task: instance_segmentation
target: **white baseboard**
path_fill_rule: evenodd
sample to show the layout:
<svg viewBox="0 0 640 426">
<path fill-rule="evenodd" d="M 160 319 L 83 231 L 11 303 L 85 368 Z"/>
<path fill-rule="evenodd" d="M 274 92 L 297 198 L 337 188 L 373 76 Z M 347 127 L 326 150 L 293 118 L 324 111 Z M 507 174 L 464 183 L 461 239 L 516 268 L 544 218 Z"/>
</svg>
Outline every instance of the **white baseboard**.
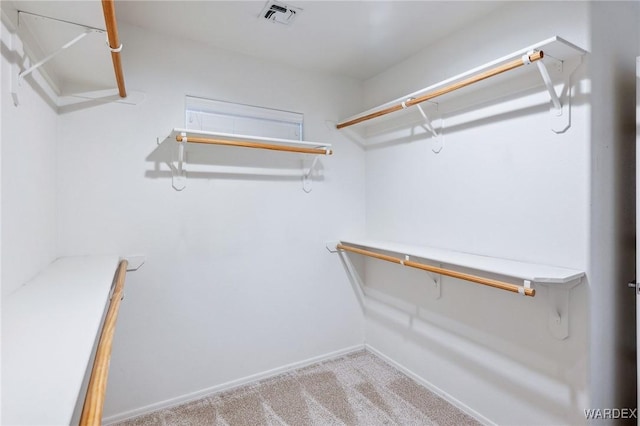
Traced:
<svg viewBox="0 0 640 426">
<path fill-rule="evenodd" d="M 401 364 L 400 364 L 368 344 L 365 344 L 365 349 L 374 354 L 404 373 L 429 390 L 442 398 L 457 408 L 475 419 L 479 422 L 486 426 L 497 426 L 497 424 L 476 411 L 452 396 L 426 380 Z"/>
<path fill-rule="evenodd" d="M 270 370 L 211 387 L 149 405 L 104 418 L 102 424 L 106 426 L 155 411 L 172 407 L 202 398 L 208 395 L 223 391 L 229 390 L 254 382 L 272 377 L 317 363 L 349 354 L 361 350 L 365 349 L 365 344 L 360 344 L 297 362 L 286 365 Z"/>
</svg>

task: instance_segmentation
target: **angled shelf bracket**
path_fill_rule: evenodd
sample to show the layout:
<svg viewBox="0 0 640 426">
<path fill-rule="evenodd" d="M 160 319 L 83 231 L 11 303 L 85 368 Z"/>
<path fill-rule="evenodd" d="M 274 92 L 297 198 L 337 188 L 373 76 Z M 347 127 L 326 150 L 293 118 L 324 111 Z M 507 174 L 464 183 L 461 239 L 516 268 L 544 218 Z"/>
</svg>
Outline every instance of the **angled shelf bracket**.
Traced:
<svg viewBox="0 0 640 426">
<path fill-rule="evenodd" d="M 537 61 L 536 64 L 540 73 L 546 88 L 549 93 L 551 100 L 552 106 L 552 110 L 555 111 L 556 115 L 562 115 L 562 107 L 560 99 L 557 94 L 546 66 L 543 61 Z M 528 57 L 528 55 L 524 55 L 523 58 Z"/>
<path fill-rule="evenodd" d="M 431 117 L 425 112 L 421 104 L 415 104 L 418 110 L 423 118 L 424 122 L 423 128 L 431 134 L 432 151 L 437 154 L 442 150 L 443 146 L 442 124 L 441 124 L 440 132 L 436 131 L 435 126 L 434 128 L 432 117 L 436 119 L 440 119 L 440 122 L 442 123 L 442 119 L 439 113 L 438 104 L 433 102 L 426 101 L 435 104 L 435 114 L 432 114 Z"/>
<path fill-rule="evenodd" d="M 44 58 L 17 74 L 16 78 L 12 79 L 12 86 L 11 93 L 14 105 L 19 106 L 19 98 L 18 93 L 24 79 L 26 77 L 55 57 L 70 47 L 74 45 L 91 33 L 93 32 L 104 33 L 104 31 L 87 27 L 84 31 L 66 43 L 61 47 L 48 55 Z"/>
<path fill-rule="evenodd" d="M 313 160 L 309 168 L 303 174 L 302 180 L 303 184 L 303 190 L 307 193 L 311 192 L 312 188 L 312 175 L 318 163 L 320 156 L 316 155 Z M 303 170 L 304 168 L 304 160 L 302 160 L 303 164 Z"/>
<path fill-rule="evenodd" d="M 428 276 L 431 278 L 431 282 L 428 287 L 428 291 L 431 297 L 435 300 L 441 299 L 441 289 L 442 275 L 437 273 L 426 271 Z M 443 265 L 441 263 L 437 263 L 437 268 L 442 269 Z M 410 261 L 409 255 L 405 255 L 405 261 Z"/>
<path fill-rule="evenodd" d="M 172 161 L 170 165 L 172 174 L 172 187 L 177 191 L 182 191 L 186 186 L 186 149 L 187 137 L 186 132 L 180 132 L 180 141 L 178 139 L 177 150 L 172 150 L 173 156 Z"/>
<path fill-rule="evenodd" d="M 544 61 L 536 61 L 536 65 L 546 89 L 550 97 L 550 121 L 551 130 L 556 133 L 563 133 L 571 126 L 571 116 L 570 111 L 572 90 L 571 85 L 571 76 L 575 70 L 579 67 L 582 62 L 582 55 L 574 55 L 563 60 L 557 59 L 547 55 L 545 60 L 550 63 L 552 71 L 556 74 L 559 74 L 559 78 L 561 85 L 559 92 L 557 92 L 548 68 Z"/>
<path fill-rule="evenodd" d="M 110 50 L 114 67 L 119 96 L 122 100 L 127 96 L 125 88 L 120 56 L 122 48 L 117 32 L 117 24 L 115 16 L 114 0 L 103 0 L 102 5 L 107 31 L 102 29 L 29 12 L 18 10 L 18 29 L 20 28 L 22 16 L 29 16 L 53 22 L 57 22 L 82 28 L 82 32 L 34 64 L 30 55 L 34 54 L 25 52 L 23 59 L 23 64 L 31 62 L 29 67 L 21 71 L 18 62 L 12 65 L 10 90 L 14 106 L 19 106 L 19 94 L 24 79 L 42 66 L 92 33 L 106 34 L 106 46 Z M 59 107 L 69 104 L 76 95 L 68 95 L 62 96 L 55 87 L 50 87 L 52 99 Z M 82 93 L 78 97 L 92 99 L 98 97 L 98 91 Z M 125 103 L 138 104 L 140 99 L 132 99 Z M 37 39 L 33 43 L 38 44 Z"/>
<path fill-rule="evenodd" d="M 541 284 L 547 288 L 548 318 L 548 328 L 553 337 L 559 340 L 563 340 L 569 337 L 569 323 L 570 313 L 569 306 L 571 290 L 582 282 L 581 277 L 572 281 L 561 284 Z"/>
<path fill-rule="evenodd" d="M 146 260 L 146 256 L 144 255 L 127 255 L 121 257 L 120 260 L 125 260 L 128 262 L 127 267 L 127 272 L 137 271 L 145 262 Z"/>
</svg>

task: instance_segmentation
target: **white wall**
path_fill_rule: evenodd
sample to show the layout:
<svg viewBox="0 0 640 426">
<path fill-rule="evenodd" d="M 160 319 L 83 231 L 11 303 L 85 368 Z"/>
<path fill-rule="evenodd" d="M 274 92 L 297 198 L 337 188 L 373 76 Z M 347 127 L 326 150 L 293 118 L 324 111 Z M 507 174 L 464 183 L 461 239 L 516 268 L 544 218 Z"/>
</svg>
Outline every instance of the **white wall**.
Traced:
<svg viewBox="0 0 640 426">
<path fill-rule="evenodd" d="M 43 94 L 33 82 L 32 77 L 26 78 L 19 91 L 20 107 L 14 107 L 10 93 L 11 64 L 20 61 L 24 53 L 20 38 L 12 36 L 11 23 L 2 22 L 2 101 L 2 139 L 1 143 L 2 197 L 2 296 L 6 296 L 34 276 L 56 257 L 56 147 L 57 115 Z M 3 14 L 11 12 L 3 9 Z"/>
<path fill-rule="evenodd" d="M 616 2 L 606 3 L 594 2 L 591 15 L 592 47 L 590 62 L 593 97 L 591 131 L 591 168 L 592 182 L 590 266 L 589 271 L 591 286 L 590 380 L 592 392 L 592 407 L 636 407 L 636 363 L 635 296 L 625 285 L 635 277 L 635 142 L 635 54 L 638 50 L 638 10 L 640 6 L 637 2 Z"/>
<path fill-rule="evenodd" d="M 629 163 L 633 153 L 625 126 L 630 113 L 609 106 L 627 104 L 628 60 L 623 48 L 628 46 L 632 4 L 614 6 L 573 2 L 514 2 L 439 42 L 361 86 L 357 81 L 300 71 L 122 25 L 127 88 L 147 93 L 142 105 L 88 103 L 55 113 L 28 84 L 22 93 L 23 106 L 14 109 L 8 95 L 8 29 L 2 28 L 2 294 L 6 295 L 58 255 L 104 253 L 147 254 L 147 264 L 129 276 L 112 358 L 106 416 L 115 416 L 364 342 L 406 367 L 483 418 L 501 424 L 583 423 L 582 409 L 629 405 L 631 365 L 620 361 L 632 351 L 629 329 L 620 327 L 630 312 L 626 293 L 607 290 L 629 279 L 630 210 L 607 207 L 628 196 Z M 446 114 L 445 149 L 439 154 L 432 153 L 428 139 L 389 144 L 364 152 L 342 135 L 328 128 L 325 123 L 419 88 L 556 34 L 592 52 L 577 74 L 571 128 L 563 135 L 552 134 L 547 124 L 546 96 L 539 85 L 506 83 L 495 91 L 461 97 L 453 103 L 468 109 Z M 365 327 L 359 304 L 342 266 L 324 250 L 324 241 L 365 232 L 369 237 L 435 246 L 587 270 L 589 280 L 571 292 L 570 338 L 558 342 L 547 331 L 547 291 L 540 287 L 534 300 L 445 278 L 441 300 L 429 299 L 426 274 L 368 261 L 363 275 L 373 296 L 369 301 Z M 333 142 L 336 156 L 322 159 L 323 176 L 306 195 L 298 177 L 289 177 L 301 161 L 279 153 L 257 153 L 217 147 L 195 147 L 188 158 L 203 172 L 191 172 L 184 192 L 175 192 L 165 165 L 167 142 L 158 150 L 155 139 L 184 124 L 183 110 L 185 94 L 304 112 L 307 139 Z M 257 175 L 232 168 L 237 165 L 262 169 Z M 603 100 L 591 108 L 590 98 Z M 588 330 L 587 322 L 603 324 Z M 485 95 L 486 104 L 473 103 Z"/>
<path fill-rule="evenodd" d="M 324 124 L 326 119 L 334 121 L 361 108 L 361 84 L 354 80 L 301 71 L 122 25 L 123 61 L 128 89 L 145 92 L 146 100 L 138 106 L 111 104 L 64 111 L 61 116 L 58 158 L 60 254 L 91 253 L 146 254 L 147 262 L 138 272 L 128 274 L 126 294 L 115 339 L 105 413 L 108 418 L 245 377 L 363 343 L 363 315 L 344 270 L 326 250 L 324 243 L 354 229 L 364 231 L 364 156 L 361 149 Z M 333 142 L 336 155 L 321 159 L 323 178 L 314 182 L 312 193 L 302 192 L 300 156 L 293 154 L 211 146 L 192 146 L 189 156 L 191 174 L 182 193 L 173 190 L 163 149 L 176 146 L 170 141 L 157 151 L 156 137 L 165 138 L 174 127 L 183 127 L 186 94 L 305 113 L 305 139 Z M 258 168 L 256 173 L 244 173 L 235 166 Z"/>
<path fill-rule="evenodd" d="M 444 148 L 439 154 L 432 153 L 430 140 L 396 132 L 405 138 L 367 149 L 367 237 L 444 248 L 491 256 L 588 270 L 589 192 L 589 119 L 585 64 L 575 73 L 571 128 L 565 134 L 553 134 L 549 125 L 548 98 L 539 78 L 512 81 L 466 95 L 438 108 L 445 113 Z M 368 290 L 373 291 L 367 314 L 366 340 L 372 347 L 407 368 L 484 420 L 501 424 L 578 424 L 584 422 L 583 408 L 588 404 L 588 334 L 587 283 L 576 287 L 571 294 L 569 339 L 557 341 L 547 329 L 549 305 L 547 289 L 539 285 L 534 299 L 445 278 L 441 300 L 431 299 L 428 291 L 429 275 L 377 261 L 367 261 L 365 273 Z M 555 35 L 589 50 L 589 5 L 578 2 L 511 2 L 473 24 L 438 41 L 415 56 L 365 83 L 366 104 L 370 106 L 398 97 Z"/>
</svg>

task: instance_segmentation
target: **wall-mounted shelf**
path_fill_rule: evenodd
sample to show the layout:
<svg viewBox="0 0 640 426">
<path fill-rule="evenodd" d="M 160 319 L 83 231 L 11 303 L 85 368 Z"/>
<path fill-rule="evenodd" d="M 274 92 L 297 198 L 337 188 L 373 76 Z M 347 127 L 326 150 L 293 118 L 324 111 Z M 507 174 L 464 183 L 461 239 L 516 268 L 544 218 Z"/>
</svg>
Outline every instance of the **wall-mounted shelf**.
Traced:
<svg viewBox="0 0 640 426">
<path fill-rule="evenodd" d="M 547 286 L 551 295 L 549 326 L 553 335 L 560 339 L 568 338 L 568 308 L 569 290 L 579 284 L 585 275 L 583 271 L 554 266 L 529 263 L 422 246 L 409 245 L 383 241 L 360 239 L 346 239 L 327 243 L 327 249 L 331 252 L 347 251 L 372 257 L 398 264 L 425 270 L 432 273 L 444 275 L 513 292 L 528 296 L 535 296 L 535 289 L 530 285 L 538 284 Z M 450 266 L 513 278 L 522 281 L 522 286 L 449 269 Z M 429 263 L 420 263 L 411 258 L 425 259 Z M 400 257 L 390 256 L 386 253 L 397 253 Z M 440 280 L 437 278 L 438 294 Z"/>
<path fill-rule="evenodd" d="M 99 335 L 105 308 L 108 304 L 114 275 L 119 263 L 119 256 L 81 256 L 59 258 L 34 278 L 2 300 L 3 317 L 2 380 L 3 397 L 2 424 L 78 424 L 79 414 L 78 400 L 82 393 L 94 346 Z"/>
<path fill-rule="evenodd" d="M 332 155 L 331 144 L 314 142 L 244 135 L 216 132 L 187 130 L 189 129 L 174 128 L 169 138 L 176 141 L 178 145 L 177 155 L 172 165 L 173 187 L 177 190 L 183 190 L 186 185 L 186 165 L 187 161 L 185 149 L 186 143 L 193 143 L 217 145 L 288 152 L 302 154 L 310 154 L 316 156 L 308 169 L 302 171 L 303 189 L 308 193 L 311 189 L 311 175 L 321 155 Z"/>
<path fill-rule="evenodd" d="M 511 70 L 536 64 L 531 68 L 537 68 L 550 98 L 552 121 L 551 129 L 558 133 L 565 131 L 570 125 L 570 77 L 574 70 L 579 66 L 586 51 L 559 37 L 555 36 L 512 53 L 462 73 L 343 120 L 336 125 L 338 130 L 416 106 L 420 111 L 428 128 L 432 128 L 429 116 L 419 107 L 421 103 L 435 99 L 476 83 L 487 80 Z M 554 83 L 547 69 L 547 65 L 553 68 L 559 76 L 558 81 Z M 558 92 L 555 87 L 556 83 L 563 83 Z M 438 132 L 431 132 L 436 138 Z"/>
</svg>

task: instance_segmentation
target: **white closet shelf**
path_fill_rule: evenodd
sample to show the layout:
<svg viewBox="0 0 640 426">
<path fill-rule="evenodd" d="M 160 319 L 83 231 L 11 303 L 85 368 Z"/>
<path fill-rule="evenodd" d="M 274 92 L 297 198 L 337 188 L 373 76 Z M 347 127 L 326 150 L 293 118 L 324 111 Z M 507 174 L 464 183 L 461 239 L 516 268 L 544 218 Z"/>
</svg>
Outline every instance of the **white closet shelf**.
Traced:
<svg viewBox="0 0 640 426">
<path fill-rule="evenodd" d="M 302 175 L 303 183 L 303 189 L 306 193 L 311 191 L 311 175 L 321 155 L 332 155 L 331 144 L 325 143 L 245 135 L 174 128 L 169 136 L 169 140 L 174 140 L 178 143 L 177 155 L 171 165 L 172 173 L 172 186 L 179 191 L 186 187 L 186 174 L 185 165 L 187 161 L 185 153 L 185 145 L 189 143 L 196 143 L 280 151 L 295 153 L 316 155 L 309 168 L 303 171 Z"/>
<path fill-rule="evenodd" d="M 438 263 L 466 268 L 488 273 L 511 277 L 529 281 L 533 283 L 550 284 L 569 284 L 580 280 L 586 274 L 582 271 L 560 267 L 523 262 L 512 260 L 479 255 L 423 246 L 408 245 L 391 242 L 361 239 L 346 239 L 340 241 L 344 244 L 416 257 Z M 327 247 L 335 250 L 335 243 L 328 243 Z"/>
<path fill-rule="evenodd" d="M 585 275 L 583 271 L 554 266 L 530 263 L 435 248 L 364 239 L 344 239 L 340 241 L 327 242 L 326 247 L 331 252 L 345 251 L 368 256 L 394 263 L 431 272 L 435 291 L 433 295 L 438 300 L 441 296 L 441 285 L 440 274 L 517 293 L 526 296 L 535 296 L 535 289 L 530 287 L 531 282 L 547 286 L 548 292 L 544 299 L 548 306 L 548 319 L 547 324 L 551 334 L 560 341 L 569 337 L 569 302 L 571 290 L 582 282 Z M 524 281 L 522 286 L 447 269 L 446 266 L 434 266 L 417 262 L 409 257 L 427 260 L 431 263 L 447 265 L 520 279 Z M 400 258 L 373 251 L 401 254 Z"/>
<path fill-rule="evenodd" d="M 248 147 L 256 148 L 280 150 L 287 150 L 287 148 L 300 148 L 304 149 L 315 150 L 312 154 L 322 154 L 331 155 L 331 143 L 325 143 L 265 137 L 261 137 L 246 135 L 184 129 L 178 128 L 174 128 L 170 136 L 178 142 L 182 140 L 183 135 L 186 135 L 187 142 L 223 144 L 224 141 L 235 142 L 246 142 L 258 144 L 255 146 Z M 204 139 L 217 141 L 215 142 L 200 142 Z M 261 146 L 262 144 L 272 146 L 272 148 Z"/>
<path fill-rule="evenodd" d="M 100 335 L 102 321 L 109 299 L 115 272 L 119 263 L 119 256 L 83 256 L 58 258 L 38 275 L 2 300 L 3 343 L 2 348 L 3 373 L 2 378 L 2 424 L 70 424 L 75 421 L 84 401 L 82 393 L 95 344 Z"/>
<path fill-rule="evenodd" d="M 550 95 L 554 115 L 563 116 L 563 123 L 551 128 L 555 131 L 564 131 L 562 125 L 568 118 L 568 111 L 564 111 L 568 106 L 570 96 L 562 100 L 558 95 L 544 63 L 553 62 L 562 73 L 562 79 L 566 86 L 570 75 L 581 61 L 581 57 L 588 52 L 583 49 L 557 36 L 550 38 L 534 44 L 424 88 L 345 119 L 338 123 L 336 127 L 340 129 L 355 125 L 395 112 L 404 110 L 414 105 L 420 108 L 420 103 L 434 99 L 459 89 L 481 81 L 489 80 L 493 77 L 518 67 L 531 65 L 535 62 Z M 429 121 L 425 113 L 421 110 L 423 117 Z"/>
</svg>

